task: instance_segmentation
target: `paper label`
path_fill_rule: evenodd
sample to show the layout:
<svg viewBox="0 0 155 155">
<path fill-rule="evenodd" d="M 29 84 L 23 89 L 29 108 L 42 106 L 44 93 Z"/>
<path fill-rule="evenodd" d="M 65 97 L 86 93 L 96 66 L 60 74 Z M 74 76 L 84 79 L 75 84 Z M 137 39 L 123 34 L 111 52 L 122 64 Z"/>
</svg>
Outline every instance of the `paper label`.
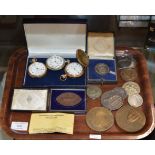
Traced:
<svg viewBox="0 0 155 155">
<path fill-rule="evenodd" d="M 27 131 L 28 127 L 28 122 L 12 122 L 11 125 L 11 129 L 21 131 Z"/>
<path fill-rule="evenodd" d="M 91 139 L 101 139 L 101 135 L 94 134 L 90 134 L 89 137 Z"/>
<path fill-rule="evenodd" d="M 57 132 L 69 134 L 73 134 L 74 122 L 74 114 L 57 113 L 33 113 L 31 116 L 30 122 L 29 131 L 30 134 L 41 133 L 50 133 Z"/>
</svg>

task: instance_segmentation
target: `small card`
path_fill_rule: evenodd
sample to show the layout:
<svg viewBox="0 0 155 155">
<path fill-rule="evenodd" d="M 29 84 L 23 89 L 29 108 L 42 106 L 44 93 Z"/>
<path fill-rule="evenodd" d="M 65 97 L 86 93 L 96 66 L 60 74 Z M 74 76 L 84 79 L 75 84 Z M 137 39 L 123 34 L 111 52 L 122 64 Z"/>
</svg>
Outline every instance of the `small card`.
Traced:
<svg viewBox="0 0 155 155">
<path fill-rule="evenodd" d="M 33 113 L 31 116 L 29 130 L 29 134 L 44 133 L 52 133 L 57 132 L 69 134 L 73 134 L 74 122 L 74 114 L 57 113 Z"/>
<path fill-rule="evenodd" d="M 27 131 L 28 127 L 28 122 L 12 122 L 11 124 L 11 128 L 12 130 L 23 131 Z"/>
</svg>

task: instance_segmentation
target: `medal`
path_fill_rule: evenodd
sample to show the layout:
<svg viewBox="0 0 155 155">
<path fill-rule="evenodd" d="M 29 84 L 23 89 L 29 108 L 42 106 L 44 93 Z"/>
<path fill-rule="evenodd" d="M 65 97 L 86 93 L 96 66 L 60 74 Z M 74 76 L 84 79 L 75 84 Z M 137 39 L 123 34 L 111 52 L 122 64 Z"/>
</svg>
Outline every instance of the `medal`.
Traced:
<svg viewBox="0 0 155 155">
<path fill-rule="evenodd" d="M 113 126 L 114 122 L 114 118 L 112 112 L 109 110 L 103 107 L 96 107 L 94 108 L 89 111 L 88 112 L 86 115 L 86 122 L 87 124 L 92 130 L 101 132 L 105 131 L 109 129 Z"/>
<path fill-rule="evenodd" d="M 128 105 L 126 105 L 124 106 L 117 111 L 115 116 L 117 125 L 122 129 L 128 132 L 136 132 L 142 129 L 144 126 L 146 122 L 146 118 L 144 114 L 141 110 L 142 109 L 132 107 Z"/>
<path fill-rule="evenodd" d="M 121 87 L 124 88 L 128 95 L 128 96 L 136 94 L 139 94 L 140 92 L 140 87 L 137 83 L 129 81 L 130 82 L 123 83 L 125 84 Z"/>
<path fill-rule="evenodd" d="M 60 104 L 64 106 L 74 106 L 80 103 L 82 99 L 81 98 L 80 96 L 75 93 L 70 92 L 66 92 L 61 94 L 56 98 L 56 101 Z"/>
<path fill-rule="evenodd" d="M 121 73 L 121 78 L 125 81 L 135 81 L 137 77 L 137 73 L 135 69 L 127 68 L 129 69 L 122 69 L 120 75 Z"/>
<path fill-rule="evenodd" d="M 96 73 L 103 76 L 104 75 L 110 73 L 110 74 L 114 74 L 114 75 L 117 73 L 110 71 L 110 70 L 107 64 L 102 63 L 98 63 L 97 65 L 96 63 L 95 69 Z"/>
<path fill-rule="evenodd" d="M 87 96 L 92 99 L 95 99 L 100 97 L 102 93 L 102 91 L 100 87 L 93 85 L 88 85 L 87 90 Z"/>
</svg>

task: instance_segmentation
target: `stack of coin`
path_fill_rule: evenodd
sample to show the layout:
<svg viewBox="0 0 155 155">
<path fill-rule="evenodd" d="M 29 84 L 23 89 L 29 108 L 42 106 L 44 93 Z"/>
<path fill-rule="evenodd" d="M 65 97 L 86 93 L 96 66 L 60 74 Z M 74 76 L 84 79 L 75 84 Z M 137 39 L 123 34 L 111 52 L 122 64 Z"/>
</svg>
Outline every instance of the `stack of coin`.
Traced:
<svg viewBox="0 0 155 155">
<path fill-rule="evenodd" d="M 103 107 L 96 107 L 92 109 L 86 114 L 86 122 L 87 124 L 92 130 L 101 132 L 105 131 L 109 129 L 113 126 L 114 122 L 114 118 L 112 112 L 109 110 Z"/>
<path fill-rule="evenodd" d="M 127 82 L 121 87 L 124 88 L 127 93 L 128 97 L 128 102 L 131 106 L 136 107 L 138 107 L 142 105 L 143 103 L 143 99 L 140 95 L 139 92 L 140 94 L 140 85 L 139 87 L 138 83 L 133 82 L 129 81 L 130 82 Z"/>
<path fill-rule="evenodd" d="M 128 132 L 136 132 L 142 129 L 144 126 L 146 122 L 146 118 L 144 113 L 138 108 L 135 108 L 128 105 L 126 105 L 124 106 L 116 112 L 115 118 L 116 120 L 117 125 L 122 129 Z"/>
<path fill-rule="evenodd" d="M 125 92 L 124 88 L 118 87 L 116 88 L 115 88 L 102 94 L 101 99 L 101 103 L 102 105 L 110 110 L 116 110 L 120 108 L 123 104 L 123 100 L 127 97 L 126 90 Z"/>
</svg>

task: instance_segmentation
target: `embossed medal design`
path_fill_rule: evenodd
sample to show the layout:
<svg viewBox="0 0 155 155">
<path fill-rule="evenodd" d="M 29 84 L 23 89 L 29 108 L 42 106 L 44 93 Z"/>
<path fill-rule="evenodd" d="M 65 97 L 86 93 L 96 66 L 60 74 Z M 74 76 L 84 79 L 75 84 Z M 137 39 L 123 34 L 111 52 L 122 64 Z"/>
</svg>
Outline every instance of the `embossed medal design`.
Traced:
<svg viewBox="0 0 155 155">
<path fill-rule="evenodd" d="M 144 126 L 146 122 L 146 118 L 145 115 L 141 109 L 132 107 L 128 105 L 126 105 L 124 106 L 117 111 L 115 116 L 116 118 L 117 125 L 122 129 L 128 132 L 136 132 L 142 129 Z"/>
<path fill-rule="evenodd" d="M 122 69 L 120 75 L 121 73 L 121 78 L 125 81 L 135 81 L 137 77 L 137 73 L 135 69 L 127 68 L 129 69 Z"/>
<path fill-rule="evenodd" d="M 102 93 L 102 91 L 100 87 L 93 85 L 88 85 L 87 90 L 87 96 L 92 99 L 95 99 L 100 97 Z"/>
<path fill-rule="evenodd" d="M 64 106 L 74 106 L 80 103 L 82 99 L 81 98 L 80 96 L 75 93 L 70 92 L 66 92 L 61 94 L 56 98 L 56 101 L 60 104 Z"/>
<path fill-rule="evenodd" d="M 126 91 L 129 96 L 135 94 L 139 94 L 140 92 L 140 85 L 139 87 L 138 83 L 133 82 L 129 81 L 129 82 L 124 83 L 124 85 L 122 86 Z"/>
<path fill-rule="evenodd" d="M 109 110 L 103 107 L 96 107 L 94 108 L 89 111 L 88 112 L 86 115 L 86 122 L 87 124 L 92 130 L 101 132 L 105 131 L 109 129 L 113 126 L 114 122 L 114 118 L 112 112 Z"/>
</svg>

